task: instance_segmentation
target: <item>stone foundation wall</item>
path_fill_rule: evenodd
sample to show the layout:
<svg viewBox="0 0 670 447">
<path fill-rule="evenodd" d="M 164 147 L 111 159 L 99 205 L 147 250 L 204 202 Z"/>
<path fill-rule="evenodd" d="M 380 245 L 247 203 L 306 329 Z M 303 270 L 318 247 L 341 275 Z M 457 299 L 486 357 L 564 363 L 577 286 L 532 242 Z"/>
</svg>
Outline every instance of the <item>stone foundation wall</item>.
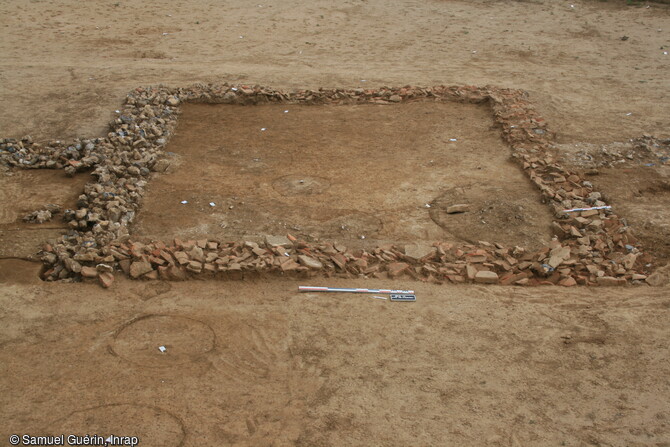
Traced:
<svg viewBox="0 0 670 447">
<path fill-rule="evenodd" d="M 316 275 L 356 277 L 403 276 L 434 282 L 469 282 L 525 285 L 556 284 L 565 285 L 620 285 L 642 283 L 648 278 L 652 257 L 644 252 L 624 220 L 609 209 L 565 213 L 567 209 L 603 206 L 607 204 L 590 182 L 558 165 L 549 149 L 553 135 L 544 119 L 539 116 L 523 91 L 493 87 L 455 86 L 301 90 L 286 92 L 264 87 L 221 85 L 197 85 L 187 88 L 152 87 L 138 88 L 129 93 L 106 137 L 69 142 L 53 141 L 41 146 L 29 138 L 0 140 L 0 161 L 20 169 L 63 169 L 69 176 L 81 171 L 91 171 L 95 180 L 87 184 L 77 203 L 77 209 L 64 211 L 63 217 L 71 229 L 57 243 L 45 245 L 39 255 L 45 265 L 43 277 L 46 281 L 98 278 L 103 286 L 109 287 L 119 269 L 132 278 L 179 280 L 204 275 L 225 278 L 242 278 L 246 275 L 270 274 L 308 276 Z M 164 172 L 167 166 L 164 149 L 177 123 L 180 104 L 187 102 L 255 105 L 269 103 L 327 105 L 368 103 L 391 104 L 411 101 L 485 103 L 489 105 L 513 156 L 540 191 L 555 217 L 552 227 L 555 237 L 547 247 L 534 251 L 481 241 L 478 245 L 437 243 L 432 245 L 386 246 L 369 251 L 353 250 L 331 243 L 311 244 L 288 235 L 269 235 L 264 244 L 209 240 L 132 242 L 128 229 L 140 207 L 146 186 L 153 172 Z"/>
</svg>

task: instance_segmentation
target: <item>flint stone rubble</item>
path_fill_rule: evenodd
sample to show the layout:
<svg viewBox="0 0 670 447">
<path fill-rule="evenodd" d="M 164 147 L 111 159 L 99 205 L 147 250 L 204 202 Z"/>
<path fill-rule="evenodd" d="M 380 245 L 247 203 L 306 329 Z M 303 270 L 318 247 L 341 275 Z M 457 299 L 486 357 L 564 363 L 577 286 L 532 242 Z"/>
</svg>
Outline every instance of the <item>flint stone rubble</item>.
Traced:
<svg viewBox="0 0 670 447">
<path fill-rule="evenodd" d="M 485 270 L 481 270 L 483 271 L 478 271 L 474 278 L 475 282 L 478 283 L 491 284 L 495 284 L 499 282 L 499 277 L 497 273 L 491 271 Z"/>
<path fill-rule="evenodd" d="M 455 86 L 300 90 L 287 92 L 259 86 L 195 85 L 187 88 L 139 87 L 129 93 L 105 137 L 37 143 L 28 136 L 21 139 L 0 139 L 0 162 L 20 169 L 63 169 L 68 176 L 81 171 L 90 171 L 95 180 L 85 185 L 75 208 L 63 210 L 63 218 L 70 230 L 54 244 L 45 245 L 40 255 L 46 266 L 43 278 L 48 281 L 90 278 L 94 269 L 103 288 L 113 284 L 113 271 L 122 271 L 133 278 L 179 280 L 199 275 L 237 278 L 252 274 L 268 274 L 310 276 L 315 275 L 354 277 L 408 277 L 437 283 L 494 282 L 509 285 L 559 284 L 564 286 L 641 284 L 650 279 L 655 262 L 650 254 L 643 251 L 626 222 L 611 209 L 580 213 L 564 213 L 566 209 L 608 204 L 603 195 L 594 190 L 591 183 L 560 165 L 552 154 L 553 133 L 534 109 L 525 91 L 493 87 Z M 344 247 L 327 243 L 308 243 L 291 236 L 268 236 L 263 245 L 242 242 L 206 241 L 139 242 L 130 239 L 129 227 L 141 205 L 147 183 L 155 172 L 165 172 L 170 165 L 170 155 L 163 150 L 174 131 L 182 103 L 267 104 L 391 104 L 415 101 L 484 103 L 489 105 L 513 156 L 556 215 L 553 225 L 555 236 L 549 246 L 533 251 L 483 242 L 474 245 L 437 242 L 430 246 L 401 247 L 387 246 L 365 251 L 351 251 Z M 467 212 L 467 205 L 457 203 L 451 212 Z"/>
<path fill-rule="evenodd" d="M 581 143 L 569 145 L 554 144 L 554 148 L 563 154 L 563 158 L 567 164 L 589 170 L 593 174 L 597 174 L 599 168 L 638 166 L 649 167 L 666 165 L 670 164 L 670 139 L 664 139 L 645 134 L 641 137 L 632 139 L 625 142 L 616 142 L 605 144 L 597 144 Z"/>
<path fill-rule="evenodd" d="M 53 204 L 48 204 L 43 207 L 43 209 L 37 210 L 26 215 L 22 218 L 25 222 L 39 224 L 50 221 L 53 217 L 61 212 L 61 206 Z"/>
</svg>

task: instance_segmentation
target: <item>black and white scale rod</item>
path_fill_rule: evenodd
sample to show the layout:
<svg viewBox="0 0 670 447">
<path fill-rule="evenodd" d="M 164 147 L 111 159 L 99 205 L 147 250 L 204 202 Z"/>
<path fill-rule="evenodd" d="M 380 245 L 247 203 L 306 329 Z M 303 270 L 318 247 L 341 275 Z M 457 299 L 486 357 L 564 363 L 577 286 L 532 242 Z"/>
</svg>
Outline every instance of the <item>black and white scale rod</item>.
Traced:
<svg viewBox="0 0 670 447">
<path fill-rule="evenodd" d="M 304 286 L 298 286 L 299 292 L 335 292 L 358 293 L 365 293 L 388 294 L 414 294 L 414 290 L 404 290 L 382 289 L 354 288 L 342 288 L 326 287 Z"/>
</svg>

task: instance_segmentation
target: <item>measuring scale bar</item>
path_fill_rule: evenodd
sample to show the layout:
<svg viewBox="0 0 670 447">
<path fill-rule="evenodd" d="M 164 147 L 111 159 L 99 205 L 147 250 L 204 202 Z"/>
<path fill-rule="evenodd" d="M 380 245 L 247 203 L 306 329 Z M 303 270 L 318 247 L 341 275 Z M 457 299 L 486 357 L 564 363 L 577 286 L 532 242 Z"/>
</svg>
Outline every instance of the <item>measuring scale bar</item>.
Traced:
<svg viewBox="0 0 670 447">
<path fill-rule="evenodd" d="M 353 288 L 340 288 L 326 287 L 304 286 L 299 286 L 299 292 L 335 292 L 358 293 L 367 293 L 390 294 L 414 294 L 414 290 L 404 290 L 382 289 Z"/>
</svg>

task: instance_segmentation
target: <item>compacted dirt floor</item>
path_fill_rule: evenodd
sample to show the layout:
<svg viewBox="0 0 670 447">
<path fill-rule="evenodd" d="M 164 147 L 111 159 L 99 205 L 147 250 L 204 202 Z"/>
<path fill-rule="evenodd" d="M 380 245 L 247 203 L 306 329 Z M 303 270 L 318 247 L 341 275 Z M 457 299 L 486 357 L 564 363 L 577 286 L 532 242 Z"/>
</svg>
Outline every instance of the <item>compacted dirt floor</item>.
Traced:
<svg viewBox="0 0 670 447">
<path fill-rule="evenodd" d="M 465 240 L 474 243 L 480 240 L 537 248 L 551 239 L 551 214 L 502 141 L 488 106 L 423 102 L 385 106 L 239 106 L 185 105 L 175 134 L 166 150 L 173 153 L 174 167 L 151 183 L 134 234 L 167 241 L 176 235 L 191 238 L 214 236 L 220 239 L 250 239 L 267 234 L 291 234 L 306 239 L 338 240 L 348 246 L 374 246 L 391 242 L 403 243 Z M 447 214 L 448 206 L 465 203 L 471 206 L 469 213 Z"/>
<path fill-rule="evenodd" d="M 42 283 L 34 251 L 65 230 L 58 218 L 40 226 L 21 222 L 23 215 L 47 203 L 73 206 L 87 174 L 68 179 L 61 172 L 0 170 L 0 445 L 8 445 L 9 435 L 86 434 L 138 436 L 143 446 L 670 446 L 670 287 L 598 288 L 443 286 L 406 281 L 260 278 L 244 281 L 140 282 L 118 277 L 111 290 L 92 284 Z M 228 82 L 284 88 L 360 87 L 388 85 L 485 84 L 524 89 L 556 134 L 556 154 L 586 172 L 663 264 L 668 259 L 668 160 L 625 156 L 607 166 L 582 165 L 571 156 L 585 148 L 620 147 L 645 134 L 670 139 L 670 7 L 659 3 L 615 1 L 376 0 L 267 2 L 4 0 L 0 12 L 0 138 L 30 135 L 38 141 L 102 136 L 128 90 L 141 85 Z M 359 244 L 369 241 L 494 240 L 532 245 L 549 239 L 547 211 L 513 163 L 484 106 L 408 104 L 377 107 L 269 107 L 184 106 L 175 138 L 170 143 L 174 163 L 152 183 L 134 232 L 139 238 L 197 234 L 251 238 L 280 231 Z M 364 295 L 297 293 L 297 285 L 412 288 L 417 292 L 416 303 L 394 303 Z M 447 205 L 471 201 L 477 218 L 443 214 Z"/>
</svg>

